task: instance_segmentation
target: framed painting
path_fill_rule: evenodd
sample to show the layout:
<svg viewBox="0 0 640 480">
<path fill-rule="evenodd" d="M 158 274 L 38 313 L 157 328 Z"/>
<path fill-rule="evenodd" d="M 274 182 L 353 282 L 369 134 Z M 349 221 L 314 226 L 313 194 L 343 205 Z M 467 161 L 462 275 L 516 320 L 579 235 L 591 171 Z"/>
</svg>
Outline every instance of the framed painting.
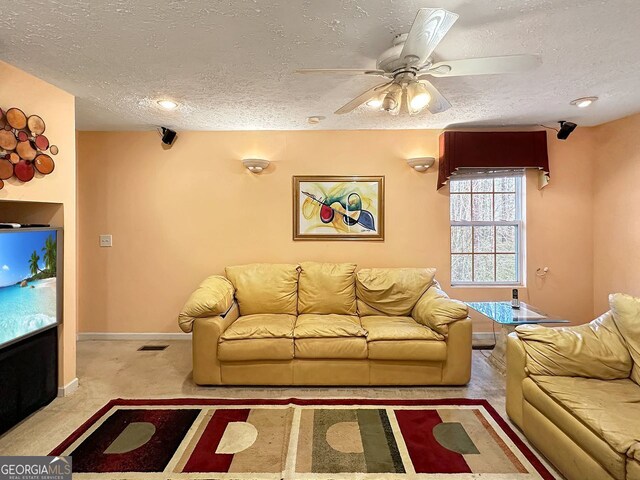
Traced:
<svg viewBox="0 0 640 480">
<path fill-rule="evenodd" d="M 352 240 L 384 241 L 384 176 L 293 176 L 293 240 Z"/>
</svg>

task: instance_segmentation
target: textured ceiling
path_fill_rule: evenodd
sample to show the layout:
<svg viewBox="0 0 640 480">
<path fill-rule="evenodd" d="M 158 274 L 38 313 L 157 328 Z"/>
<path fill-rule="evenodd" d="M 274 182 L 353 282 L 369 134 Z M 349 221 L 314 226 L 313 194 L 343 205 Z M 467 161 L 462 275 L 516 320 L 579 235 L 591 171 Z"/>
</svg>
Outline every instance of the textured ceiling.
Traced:
<svg viewBox="0 0 640 480">
<path fill-rule="evenodd" d="M 537 124 L 571 119 L 582 125 L 594 125 L 640 111 L 640 0 L 434 0 L 430 2 L 409 0 L 50 0 L 0 0 L 0 58 L 77 95 L 77 126 L 83 130 L 148 129 L 160 124 L 180 130 L 344 129 L 441 128 L 451 126 Z M 311 76 L 294 75 L 293 69 L 305 67 L 374 67 L 376 57 L 389 46 L 395 33 L 407 32 L 419 7 L 445 7 L 461 16 L 434 53 L 437 60 L 523 53 L 540 54 L 544 63 L 537 70 L 524 74 L 455 78 L 437 78 L 432 81 L 454 106 L 442 114 L 394 117 L 362 107 L 348 115 L 338 116 L 331 112 L 381 80 L 369 77 Z M 580 110 L 569 105 L 569 100 L 592 94 L 601 99 L 588 109 Z M 173 112 L 162 111 L 155 103 L 155 98 L 172 97 L 182 104 Z M 319 125 L 307 125 L 305 118 L 314 114 L 327 117 Z"/>
</svg>

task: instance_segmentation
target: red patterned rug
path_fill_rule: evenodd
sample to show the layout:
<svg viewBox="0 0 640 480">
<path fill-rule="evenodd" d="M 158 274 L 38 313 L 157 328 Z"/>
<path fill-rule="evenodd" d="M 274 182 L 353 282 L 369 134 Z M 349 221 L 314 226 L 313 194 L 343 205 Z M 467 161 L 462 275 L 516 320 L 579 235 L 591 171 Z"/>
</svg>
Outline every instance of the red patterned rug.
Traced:
<svg viewBox="0 0 640 480">
<path fill-rule="evenodd" d="M 486 400 L 454 399 L 430 400 L 311 400 L 305 399 L 251 400 L 172 399 L 140 400 L 116 399 L 104 406 L 49 455 L 72 456 L 74 478 L 111 479 L 312 479 L 440 479 L 454 475 L 456 479 L 554 479 L 550 473 Z"/>
</svg>

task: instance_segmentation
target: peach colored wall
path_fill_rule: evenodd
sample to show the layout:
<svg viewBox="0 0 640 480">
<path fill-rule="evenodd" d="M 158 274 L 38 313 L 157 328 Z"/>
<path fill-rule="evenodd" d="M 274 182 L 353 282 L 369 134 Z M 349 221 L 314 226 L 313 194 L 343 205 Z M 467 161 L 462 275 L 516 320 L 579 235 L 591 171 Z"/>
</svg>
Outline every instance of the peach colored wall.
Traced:
<svg viewBox="0 0 640 480">
<path fill-rule="evenodd" d="M 47 127 L 45 132 L 51 142 L 59 147 L 60 153 L 55 157 L 56 165 L 55 171 L 45 178 L 37 178 L 26 184 L 22 184 L 14 179 L 6 181 L 4 189 L 0 190 L 0 216 L 6 221 L 12 212 L 32 218 L 51 218 L 52 225 L 64 227 L 64 321 L 61 331 L 61 366 L 60 385 L 66 385 L 76 377 L 75 345 L 76 333 L 76 153 L 75 122 L 75 100 L 72 95 L 27 73 L 0 61 L 0 104 L 3 108 L 18 107 L 28 114 L 38 114 L 45 120 Z M 26 202 L 48 202 L 62 205 L 62 213 L 47 205 L 39 215 L 38 207 Z M 25 202 L 18 207 L 14 202 Z"/>
<path fill-rule="evenodd" d="M 608 309 L 608 293 L 622 292 L 640 296 L 640 191 L 638 184 L 640 173 L 640 113 L 633 116 L 599 126 L 594 129 L 597 140 L 596 161 L 596 173 L 594 177 L 594 212 L 593 216 L 594 236 L 594 314 L 600 314 Z"/>
<path fill-rule="evenodd" d="M 361 266 L 436 266 L 440 280 L 451 295 L 463 299 L 509 299 L 510 289 L 482 288 L 452 289 L 449 285 L 449 190 L 435 191 L 437 166 L 423 175 L 407 167 L 404 159 L 414 156 L 437 156 L 439 130 L 396 131 L 182 132 L 171 150 L 163 150 L 156 132 L 78 132 L 79 256 L 79 331 L 84 332 L 177 332 L 176 315 L 190 293 L 206 275 L 221 273 L 226 265 L 254 262 L 294 262 L 308 259 L 339 262 L 354 261 Z M 520 297 L 552 313 L 581 323 L 592 318 L 592 260 L 590 138 L 586 130 L 577 130 L 568 142 L 559 142 L 550 136 L 552 183 L 543 191 L 537 191 L 536 174 L 530 174 L 527 189 L 527 287 Z M 292 174 L 379 175 L 386 175 L 386 240 L 382 242 L 292 242 Z M 242 157 L 264 157 L 273 163 L 263 175 L 252 175 L 240 163 Z M 102 233 L 113 234 L 113 248 L 98 248 L 98 237 Z M 542 281 L 535 276 L 536 267 L 550 266 L 548 278 Z M 476 330 L 491 329 L 491 323 L 477 318 Z"/>
</svg>

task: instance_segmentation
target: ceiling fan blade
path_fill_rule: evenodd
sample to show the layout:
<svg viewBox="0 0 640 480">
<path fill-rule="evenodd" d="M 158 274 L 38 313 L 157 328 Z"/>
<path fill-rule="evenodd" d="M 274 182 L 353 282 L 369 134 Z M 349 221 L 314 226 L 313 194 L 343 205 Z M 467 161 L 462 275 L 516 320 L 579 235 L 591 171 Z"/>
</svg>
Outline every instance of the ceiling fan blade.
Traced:
<svg viewBox="0 0 640 480">
<path fill-rule="evenodd" d="M 426 62 L 431 54 L 458 18 L 457 14 L 438 8 L 420 8 L 410 30 L 399 58 L 410 65 L 420 65 Z"/>
<path fill-rule="evenodd" d="M 349 102 L 334 112 L 336 114 L 345 114 L 350 112 L 364 103 L 377 95 L 381 94 L 384 89 L 385 88 L 394 82 L 389 82 L 382 84 L 378 85 L 364 92 L 360 95 Z"/>
<path fill-rule="evenodd" d="M 378 75 L 383 76 L 387 73 L 383 70 L 371 69 L 359 69 L 343 68 L 331 69 L 313 68 L 308 69 L 301 69 L 295 70 L 295 73 L 302 74 L 336 74 L 357 75 L 361 74 L 368 75 Z"/>
<path fill-rule="evenodd" d="M 447 61 L 439 62 L 431 66 L 426 72 L 435 77 L 448 77 L 472 75 L 515 73 L 523 72 L 531 70 L 540 65 L 541 61 L 540 57 L 536 55 L 510 55 L 506 56 L 487 57 Z"/>
<path fill-rule="evenodd" d="M 431 97 L 430 103 L 425 107 L 433 114 L 439 113 L 447 110 L 452 107 L 449 102 L 435 87 L 435 86 L 428 81 L 424 80 L 419 81 L 425 86 Z"/>
</svg>

